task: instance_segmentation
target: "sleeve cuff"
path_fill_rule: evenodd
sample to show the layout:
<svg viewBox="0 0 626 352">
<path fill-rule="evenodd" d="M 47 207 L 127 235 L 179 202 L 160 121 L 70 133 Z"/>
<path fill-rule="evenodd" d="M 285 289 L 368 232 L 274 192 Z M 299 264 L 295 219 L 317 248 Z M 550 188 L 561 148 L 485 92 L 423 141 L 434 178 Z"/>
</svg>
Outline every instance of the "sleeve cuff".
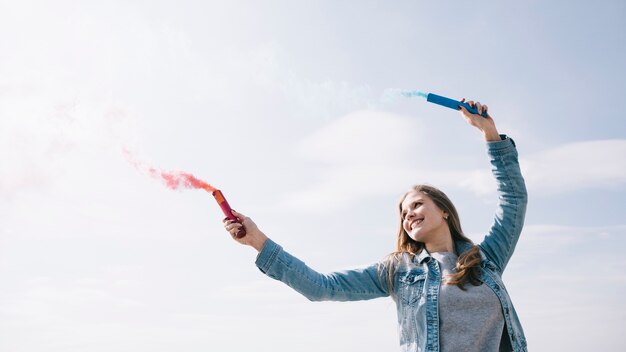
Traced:
<svg viewBox="0 0 626 352">
<path fill-rule="evenodd" d="M 270 239 L 268 239 L 263 247 L 257 256 L 255 263 L 257 267 L 262 271 L 260 272 L 266 273 L 276 259 L 278 255 L 282 250 L 282 247 Z"/>
<path fill-rule="evenodd" d="M 515 143 L 513 139 L 504 134 L 500 134 L 501 140 L 499 141 L 487 142 L 487 149 L 490 154 L 503 154 L 511 151 L 515 151 L 516 147 Z"/>
</svg>

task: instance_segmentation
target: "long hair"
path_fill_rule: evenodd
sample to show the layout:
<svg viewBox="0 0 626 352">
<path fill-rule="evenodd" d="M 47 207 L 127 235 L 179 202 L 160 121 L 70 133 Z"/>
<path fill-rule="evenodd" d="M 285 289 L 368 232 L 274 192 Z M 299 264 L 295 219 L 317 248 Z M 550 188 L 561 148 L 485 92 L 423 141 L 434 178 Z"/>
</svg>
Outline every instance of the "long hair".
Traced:
<svg viewBox="0 0 626 352">
<path fill-rule="evenodd" d="M 424 243 L 413 240 L 404 229 L 402 215 L 402 203 L 410 192 L 419 192 L 429 197 L 436 205 L 440 209 L 449 215 L 446 221 L 449 227 L 453 241 L 462 241 L 472 244 L 472 248 L 461 254 L 456 263 L 456 272 L 451 274 L 446 277 L 446 284 L 455 285 L 465 291 L 464 285 L 468 282 L 475 286 L 481 285 L 481 269 L 480 271 L 481 258 L 478 246 L 473 244 L 471 240 L 463 234 L 458 213 L 455 207 L 448 197 L 440 190 L 432 186 L 422 184 L 414 186 L 401 197 L 398 207 L 399 213 L 399 228 L 397 234 L 397 240 L 396 251 L 390 254 L 387 258 L 387 282 L 391 292 L 393 289 L 393 279 L 398 267 L 402 260 L 403 255 L 408 254 L 411 258 L 418 254 L 425 249 Z"/>
</svg>

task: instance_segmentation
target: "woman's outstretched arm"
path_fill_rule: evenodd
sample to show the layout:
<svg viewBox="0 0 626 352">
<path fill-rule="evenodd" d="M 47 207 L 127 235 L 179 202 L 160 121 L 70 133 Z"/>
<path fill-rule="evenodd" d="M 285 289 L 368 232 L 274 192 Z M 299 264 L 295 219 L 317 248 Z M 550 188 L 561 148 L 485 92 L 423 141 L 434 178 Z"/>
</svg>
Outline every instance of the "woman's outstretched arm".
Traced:
<svg viewBox="0 0 626 352">
<path fill-rule="evenodd" d="M 279 245 L 268 238 L 249 217 L 233 211 L 234 215 L 241 220 L 241 224 L 225 219 L 225 228 L 235 240 L 243 244 L 251 246 L 259 251 L 256 262 L 258 268 L 267 275 L 286 284 L 312 301 L 349 301 L 371 299 L 390 295 L 387 286 L 387 273 L 383 264 L 376 264 L 361 269 L 341 271 L 327 274 L 322 274 L 312 269 L 299 259 L 288 253 Z M 242 238 L 236 238 L 235 235 L 242 226 L 246 229 L 246 235 Z"/>
<path fill-rule="evenodd" d="M 471 114 L 465 108 L 461 107 L 462 114 L 470 124 L 480 129 L 487 143 L 488 154 L 492 165 L 492 172 L 497 182 L 498 203 L 494 221 L 488 233 L 480 246 L 487 258 L 495 264 L 501 274 L 504 270 L 513 253 L 523 227 L 527 203 L 527 192 L 518 161 L 518 154 L 513 140 L 498 133 L 493 120 L 490 116 L 484 117 L 479 115 L 483 111 L 487 111 L 487 107 L 470 101 L 469 105 L 478 107 L 479 114 Z"/>
</svg>

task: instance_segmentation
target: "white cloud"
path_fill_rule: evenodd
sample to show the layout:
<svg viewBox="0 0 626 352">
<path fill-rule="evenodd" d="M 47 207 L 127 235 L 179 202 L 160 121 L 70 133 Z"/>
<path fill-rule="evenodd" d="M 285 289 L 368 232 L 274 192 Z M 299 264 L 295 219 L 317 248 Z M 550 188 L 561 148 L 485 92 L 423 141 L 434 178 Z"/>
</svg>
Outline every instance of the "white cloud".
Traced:
<svg viewBox="0 0 626 352">
<path fill-rule="evenodd" d="M 395 114 L 372 111 L 357 111 L 344 116 L 330 123 L 304 140 L 295 151 L 298 155 L 321 164 L 319 174 L 320 180 L 318 184 L 298 192 L 287 195 L 284 200 L 287 206 L 303 210 L 332 210 L 367 196 L 387 194 L 398 190 L 399 185 L 410 185 L 419 170 L 405 161 L 416 159 L 409 156 L 416 153 L 420 144 L 419 140 L 425 134 L 414 118 L 410 119 Z"/>
<path fill-rule="evenodd" d="M 459 178 L 461 180 L 457 184 L 458 187 L 471 190 L 478 195 L 488 195 L 493 194 L 496 190 L 497 185 L 490 171 L 485 169 L 479 169 L 481 170 L 466 171 L 459 174 L 461 174 Z"/>
<path fill-rule="evenodd" d="M 295 208 L 310 210 L 335 209 L 346 206 L 352 202 L 373 195 L 380 195 L 398 191 L 398 185 L 409 185 L 426 180 L 436 180 L 439 186 L 467 189 L 481 196 L 496 193 L 496 183 L 489 169 L 463 170 L 441 169 L 442 165 L 434 165 L 428 160 L 428 168 L 421 167 L 419 158 L 415 157 L 417 151 L 428 144 L 424 130 L 415 120 L 393 114 L 373 111 L 361 111 L 348 114 L 330 123 L 303 141 L 297 149 L 298 155 L 323 164 L 318 174 L 320 181 L 312 187 L 286 196 L 286 204 Z M 615 187 L 626 183 L 626 154 L 626 140 L 601 140 L 568 144 L 519 159 L 529 192 L 564 193 L 582 189 Z"/>
<path fill-rule="evenodd" d="M 526 160 L 521 161 L 529 188 L 536 190 L 555 192 L 566 192 L 583 188 L 609 188 L 626 183 L 626 140 L 599 140 L 583 142 L 571 143 L 531 156 Z"/>
<path fill-rule="evenodd" d="M 567 144 L 526 157 L 520 156 L 520 165 L 529 190 L 545 193 L 565 193 L 581 189 L 610 188 L 623 185 L 626 181 L 626 140 L 600 140 L 596 141 L 579 142 Z M 458 185 L 481 195 L 495 193 L 496 187 L 489 170 L 473 170 L 465 173 L 464 181 Z"/>
<path fill-rule="evenodd" d="M 422 135 L 416 121 L 396 114 L 372 111 L 358 111 L 346 115 L 330 123 L 303 140 L 297 151 L 301 155 L 311 159 L 328 163 L 345 165 L 376 164 L 396 164 L 401 163 L 406 155 L 410 155 L 411 149 L 416 147 L 416 143 Z"/>
<path fill-rule="evenodd" d="M 563 251 L 566 246 L 581 244 L 586 241 L 593 242 L 610 242 L 615 238 L 622 238 L 626 233 L 626 225 L 586 227 L 546 224 L 536 225 L 526 225 L 523 230 L 520 241 L 520 247 L 526 252 L 534 255 L 541 254 L 548 254 Z"/>
<path fill-rule="evenodd" d="M 523 265 L 540 260 L 540 258 L 546 255 L 552 255 L 570 252 L 573 247 L 584 245 L 586 243 L 609 243 L 616 244 L 620 241 L 626 242 L 626 225 L 598 226 L 576 226 L 552 224 L 536 224 L 532 225 L 525 225 L 519 240 L 513 260 L 516 266 Z M 481 242 L 484 237 L 483 233 L 467 234 L 472 239 L 477 242 Z"/>
<path fill-rule="evenodd" d="M 310 210 L 334 209 L 345 206 L 358 199 L 398 191 L 398 185 L 409 185 L 421 180 L 437 180 L 438 185 L 468 189 L 479 195 L 489 195 L 495 192 L 497 186 L 489 169 L 460 170 L 421 168 L 420 159 L 415 157 L 417 150 L 427 144 L 423 126 L 418 125 L 416 119 L 408 119 L 395 114 L 372 111 L 361 111 L 348 114 L 330 123 L 304 140 L 297 149 L 298 155 L 321 164 L 319 174 L 320 181 L 312 187 L 287 195 L 284 202 L 295 208 Z M 561 193 L 588 188 L 610 188 L 626 183 L 626 163 L 620 161 L 626 160 L 626 140 L 601 140 L 568 144 L 519 159 L 530 192 Z"/>
</svg>

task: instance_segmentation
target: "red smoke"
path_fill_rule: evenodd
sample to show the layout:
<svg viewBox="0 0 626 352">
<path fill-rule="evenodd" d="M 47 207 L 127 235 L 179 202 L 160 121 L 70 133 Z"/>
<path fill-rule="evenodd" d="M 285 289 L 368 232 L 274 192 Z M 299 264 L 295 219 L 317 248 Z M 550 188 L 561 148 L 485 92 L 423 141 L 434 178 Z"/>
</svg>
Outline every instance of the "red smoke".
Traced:
<svg viewBox="0 0 626 352">
<path fill-rule="evenodd" d="M 124 148 L 123 152 L 129 162 L 135 166 L 139 170 L 148 174 L 152 177 L 160 180 L 169 188 L 175 190 L 181 187 L 188 188 L 203 189 L 211 193 L 217 189 L 206 182 L 197 178 L 190 173 L 179 171 L 165 171 L 154 168 L 136 159 L 128 149 Z"/>
</svg>

